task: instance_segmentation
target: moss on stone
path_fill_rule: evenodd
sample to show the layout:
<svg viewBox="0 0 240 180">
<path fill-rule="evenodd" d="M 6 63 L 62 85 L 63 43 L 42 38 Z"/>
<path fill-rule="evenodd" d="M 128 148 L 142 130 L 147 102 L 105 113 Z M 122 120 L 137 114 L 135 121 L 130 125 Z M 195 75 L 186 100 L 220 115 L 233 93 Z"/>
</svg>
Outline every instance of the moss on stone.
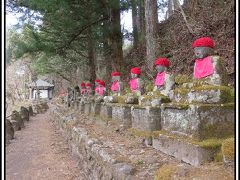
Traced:
<svg viewBox="0 0 240 180">
<path fill-rule="evenodd" d="M 154 180 L 171 180 L 175 178 L 173 177 L 174 175 L 177 171 L 179 167 L 175 166 L 177 165 L 171 164 L 165 164 L 161 166 L 156 173 L 155 178 L 154 176 Z"/>
<path fill-rule="evenodd" d="M 217 153 L 216 154 L 214 157 L 214 162 L 222 162 L 223 160 L 223 155 L 221 151 L 220 151 Z"/>
<path fill-rule="evenodd" d="M 190 105 L 189 103 L 178 103 L 172 102 L 170 103 L 164 103 L 160 106 L 163 108 L 168 108 L 166 107 L 181 109 L 186 109 L 184 110 L 189 109 Z"/>
<path fill-rule="evenodd" d="M 222 153 L 225 158 L 229 160 L 234 160 L 235 152 L 234 138 L 227 138 L 229 139 L 225 139 L 222 143 Z"/>
<path fill-rule="evenodd" d="M 196 141 L 195 143 L 195 141 L 192 143 L 196 144 L 205 149 L 213 149 L 220 148 L 222 144 L 223 139 L 208 139 L 198 142 Z"/>
<path fill-rule="evenodd" d="M 127 130 L 131 133 L 129 134 L 131 134 L 137 137 L 143 137 L 144 138 L 149 137 L 153 134 L 152 133 L 151 131 L 144 131 L 133 128 L 131 128 Z"/>
<path fill-rule="evenodd" d="M 182 74 L 178 74 L 180 75 L 175 76 L 175 82 L 176 84 L 181 85 L 184 83 L 188 83 L 193 81 L 192 77 L 188 75 Z"/>
</svg>

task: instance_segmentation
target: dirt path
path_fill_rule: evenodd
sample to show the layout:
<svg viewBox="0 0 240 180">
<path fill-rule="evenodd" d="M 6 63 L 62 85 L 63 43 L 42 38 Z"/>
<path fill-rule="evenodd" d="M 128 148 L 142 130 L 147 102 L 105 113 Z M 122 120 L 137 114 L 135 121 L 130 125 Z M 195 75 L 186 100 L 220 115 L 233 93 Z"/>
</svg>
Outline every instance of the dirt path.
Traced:
<svg viewBox="0 0 240 180">
<path fill-rule="evenodd" d="M 55 180 L 53 179 L 62 180 L 81 180 L 86 179 L 84 175 L 78 165 L 78 160 L 72 156 L 66 142 L 58 130 L 56 130 L 50 118 L 49 111 L 44 114 L 39 114 L 35 117 L 31 117 L 30 122 L 25 123 L 25 128 L 15 133 L 15 138 L 6 148 L 6 179 L 9 180 Z"/>
</svg>

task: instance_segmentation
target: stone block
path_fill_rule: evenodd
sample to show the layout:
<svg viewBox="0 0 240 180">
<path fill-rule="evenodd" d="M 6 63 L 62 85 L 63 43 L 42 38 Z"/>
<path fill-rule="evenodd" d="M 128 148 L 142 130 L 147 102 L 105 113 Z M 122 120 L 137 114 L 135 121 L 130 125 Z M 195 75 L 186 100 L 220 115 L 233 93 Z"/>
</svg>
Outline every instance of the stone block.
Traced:
<svg viewBox="0 0 240 180">
<path fill-rule="evenodd" d="M 84 105 L 84 114 L 89 115 L 91 112 L 91 103 L 87 102 L 85 102 Z"/>
<path fill-rule="evenodd" d="M 224 104 L 191 104 L 171 103 L 161 104 L 162 113 L 162 117 L 161 126 L 163 130 L 174 131 L 185 134 L 192 138 L 200 140 L 212 138 L 222 138 L 230 136 L 234 134 L 234 103 Z"/>
<path fill-rule="evenodd" d="M 22 130 L 20 129 L 24 127 L 24 122 L 19 113 L 20 112 L 14 111 L 13 111 L 11 116 L 11 120 L 10 120 L 13 125 L 14 131 Z"/>
<path fill-rule="evenodd" d="M 78 110 L 79 108 L 79 102 L 80 101 L 76 100 L 74 102 L 74 110 Z"/>
<path fill-rule="evenodd" d="M 27 121 L 29 121 L 29 113 L 28 109 L 22 106 L 20 108 L 20 115 L 22 119 L 22 120 Z"/>
<path fill-rule="evenodd" d="M 112 106 L 104 103 L 101 103 L 100 114 L 101 117 L 104 118 L 112 118 Z"/>
<path fill-rule="evenodd" d="M 14 129 L 12 123 L 11 124 L 10 120 L 6 119 L 5 123 L 6 133 L 6 143 L 9 143 L 10 140 L 14 138 Z"/>
<path fill-rule="evenodd" d="M 95 116 L 95 115 L 99 115 L 100 114 L 101 104 L 99 103 L 92 103 L 91 106 L 91 114 Z"/>
<path fill-rule="evenodd" d="M 83 102 L 80 102 L 79 107 L 80 112 L 83 113 L 84 113 L 84 106 L 85 106 Z"/>
<path fill-rule="evenodd" d="M 30 106 L 28 107 L 29 115 L 32 116 L 34 115 L 33 111 L 32 106 Z"/>
<path fill-rule="evenodd" d="M 149 107 L 132 106 L 131 110 L 132 120 L 132 126 L 133 128 L 145 131 L 151 131 L 160 130 L 161 128 L 161 109 L 156 107 L 152 107 L 148 106 Z"/>
<path fill-rule="evenodd" d="M 198 103 L 224 103 L 233 102 L 234 100 L 233 95 L 233 91 L 230 87 L 226 86 L 219 86 L 205 85 L 201 85 L 203 86 L 193 87 L 183 87 L 175 89 L 174 92 L 173 101 L 178 102 Z M 192 86 L 194 86 L 193 83 Z"/>
<path fill-rule="evenodd" d="M 206 149 L 199 146 L 185 141 L 181 139 L 173 138 L 166 135 L 159 135 L 159 137 L 157 137 L 153 138 L 153 148 L 154 148 L 166 154 L 174 157 L 181 161 L 183 161 L 190 164 L 194 166 L 198 166 L 204 163 L 205 162 L 212 161 L 215 155 L 219 150 L 219 148 L 213 148 Z"/>
<path fill-rule="evenodd" d="M 112 107 L 112 119 L 117 121 L 122 124 L 123 124 L 124 129 L 125 128 L 131 128 L 132 126 L 132 122 L 131 118 L 132 120 L 131 113 L 131 105 L 121 104 L 113 104 Z"/>
</svg>

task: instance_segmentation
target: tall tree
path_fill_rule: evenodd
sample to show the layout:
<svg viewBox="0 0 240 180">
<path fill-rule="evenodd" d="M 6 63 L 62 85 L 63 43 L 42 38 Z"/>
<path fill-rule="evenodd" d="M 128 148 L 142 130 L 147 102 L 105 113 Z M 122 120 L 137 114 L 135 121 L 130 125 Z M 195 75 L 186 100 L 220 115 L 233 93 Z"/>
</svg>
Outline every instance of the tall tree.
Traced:
<svg viewBox="0 0 240 180">
<path fill-rule="evenodd" d="M 140 19 L 138 17 L 137 4 L 136 0 L 131 0 L 132 10 L 132 20 L 133 34 L 134 40 L 133 42 L 134 48 L 137 48 L 139 41 L 138 35 L 139 33 L 138 24 L 140 23 L 136 22 Z"/>
<path fill-rule="evenodd" d="M 146 65 L 148 69 L 148 70 L 152 71 L 153 69 L 153 64 L 154 60 L 156 57 L 156 46 L 157 48 L 156 39 L 157 25 L 158 21 L 157 4 L 157 0 L 151 0 L 153 1 L 145 0 L 145 11 L 146 29 L 146 50 L 147 54 L 146 61 Z"/>
<path fill-rule="evenodd" d="M 122 66 L 123 68 L 123 62 L 122 39 L 120 13 L 120 0 L 111 0 L 110 5 L 110 20 L 111 24 L 110 39 L 110 43 L 112 52 L 111 56 L 112 60 L 113 70 L 121 71 L 120 70 Z"/>
</svg>

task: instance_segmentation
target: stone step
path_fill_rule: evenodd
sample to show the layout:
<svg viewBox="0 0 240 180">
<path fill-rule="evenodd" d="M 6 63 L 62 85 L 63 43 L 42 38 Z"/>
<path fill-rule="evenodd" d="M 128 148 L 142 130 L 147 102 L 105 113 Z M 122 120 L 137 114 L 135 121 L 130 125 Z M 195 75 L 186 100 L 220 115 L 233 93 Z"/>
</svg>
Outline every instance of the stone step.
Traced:
<svg viewBox="0 0 240 180">
<path fill-rule="evenodd" d="M 157 137 L 153 138 L 152 143 L 153 148 L 157 149 L 158 150 L 176 158 L 181 161 L 188 163 L 194 166 L 198 166 L 203 164 L 204 163 L 208 162 L 213 161 L 216 155 L 220 150 L 220 146 L 215 148 L 204 148 L 199 145 L 188 142 L 182 139 L 176 138 L 175 138 L 162 134 Z"/>
</svg>

